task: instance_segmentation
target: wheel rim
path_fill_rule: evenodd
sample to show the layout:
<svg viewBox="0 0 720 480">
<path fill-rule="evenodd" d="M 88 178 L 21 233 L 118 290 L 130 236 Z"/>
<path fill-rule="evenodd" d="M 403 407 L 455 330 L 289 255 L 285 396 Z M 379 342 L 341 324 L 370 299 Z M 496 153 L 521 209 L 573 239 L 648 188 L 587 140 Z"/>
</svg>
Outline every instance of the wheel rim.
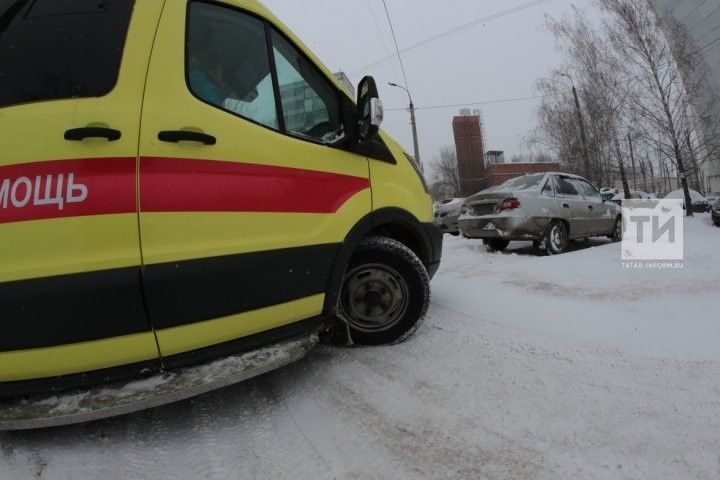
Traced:
<svg viewBox="0 0 720 480">
<path fill-rule="evenodd" d="M 564 245 L 565 241 L 565 235 L 564 230 L 559 224 L 555 224 L 551 230 L 550 239 L 551 245 L 554 251 L 561 251 Z"/>
<path fill-rule="evenodd" d="M 393 269 L 385 265 L 377 264 L 367 264 L 355 268 L 346 275 L 341 296 L 340 307 L 345 318 L 354 329 L 369 333 L 385 331 L 393 327 L 402 319 L 408 308 L 408 287 L 406 281 Z"/>
</svg>

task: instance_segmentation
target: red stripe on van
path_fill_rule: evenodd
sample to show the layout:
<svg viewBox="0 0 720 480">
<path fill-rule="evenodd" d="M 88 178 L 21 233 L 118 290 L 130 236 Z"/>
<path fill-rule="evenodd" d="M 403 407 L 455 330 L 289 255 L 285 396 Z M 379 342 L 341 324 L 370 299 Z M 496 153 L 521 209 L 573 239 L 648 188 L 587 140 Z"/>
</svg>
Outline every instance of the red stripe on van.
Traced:
<svg viewBox="0 0 720 480">
<path fill-rule="evenodd" d="M 136 211 L 135 181 L 136 163 L 135 158 L 95 158 L 93 159 L 63 160 L 0 166 L 0 224 L 23 221 L 108 214 L 132 213 Z"/>
<path fill-rule="evenodd" d="M 307 213 L 334 213 L 351 197 L 370 186 L 368 178 L 293 168 L 231 162 L 152 157 L 141 159 L 141 212 L 270 212 Z"/>
</svg>

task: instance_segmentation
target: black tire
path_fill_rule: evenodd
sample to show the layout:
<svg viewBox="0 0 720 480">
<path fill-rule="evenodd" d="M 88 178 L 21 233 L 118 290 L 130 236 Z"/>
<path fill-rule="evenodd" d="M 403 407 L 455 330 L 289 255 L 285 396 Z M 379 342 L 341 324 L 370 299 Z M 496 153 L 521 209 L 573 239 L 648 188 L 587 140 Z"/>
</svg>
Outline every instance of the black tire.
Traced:
<svg viewBox="0 0 720 480">
<path fill-rule="evenodd" d="M 566 225 L 561 220 L 554 220 L 549 225 L 546 232 L 545 244 L 546 252 L 553 255 L 562 253 L 565 251 L 568 241 L 568 234 Z"/>
<path fill-rule="evenodd" d="M 510 242 L 509 240 L 501 239 L 489 239 L 485 241 L 485 242 L 488 247 L 490 251 L 504 251 L 508 246 Z"/>
<path fill-rule="evenodd" d="M 713 219 L 713 222 L 715 226 L 720 227 L 720 219 Z"/>
<path fill-rule="evenodd" d="M 618 242 L 622 241 L 623 235 L 623 227 L 622 218 L 618 217 L 615 222 L 613 228 L 613 232 L 608 237 L 614 242 Z"/>
<path fill-rule="evenodd" d="M 460 233 L 458 232 L 447 232 L 451 235 L 456 237 L 460 235 Z"/>
<path fill-rule="evenodd" d="M 420 325 L 428 307 L 430 295 L 430 279 L 426 269 L 415 253 L 400 242 L 386 237 L 369 237 L 363 241 L 353 255 L 348 266 L 339 298 L 338 310 L 341 316 L 348 324 L 353 343 L 365 345 L 378 345 L 398 343 L 408 338 Z"/>
</svg>

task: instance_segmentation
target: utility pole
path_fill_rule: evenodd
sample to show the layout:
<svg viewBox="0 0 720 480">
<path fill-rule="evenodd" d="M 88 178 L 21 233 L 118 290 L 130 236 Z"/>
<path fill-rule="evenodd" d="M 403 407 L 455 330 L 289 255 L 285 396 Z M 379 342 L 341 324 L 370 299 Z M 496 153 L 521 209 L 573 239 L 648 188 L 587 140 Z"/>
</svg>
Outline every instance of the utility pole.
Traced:
<svg viewBox="0 0 720 480">
<path fill-rule="evenodd" d="M 403 89 L 407 93 L 409 100 L 409 109 L 411 118 L 412 136 L 413 134 L 414 153 L 415 159 L 418 164 L 422 170 L 424 170 L 422 162 L 420 158 L 416 121 L 414 104 L 409 90 L 405 87 L 396 83 L 390 82 L 389 81 L 389 85 L 395 87 Z"/>
<path fill-rule="evenodd" d="M 415 108 L 409 89 L 409 85 L 400 50 L 395 32 L 388 8 L 386 0 L 382 0 L 382 1 L 392 35 L 396 50 L 397 57 L 402 71 L 405 86 L 402 86 L 395 83 L 389 83 L 390 86 L 401 88 L 408 94 L 409 100 L 409 109 L 410 109 L 413 138 L 415 159 L 421 171 L 424 171 L 423 165 L 420 156 L 419 151 L 415 113 Z"/>
<path fill-rule="evenodd" d="M 572 92 L 574 99 L 576 116 L 580 133 L 583 159 L 584 175 L 591 183 L 593 180 L 590 170 L 590 166 L 589 151 L 587 137 L 579 100 L 576 88 L 572 77 L 565 73 L 559 74 L 570 79 L 572 86 Z"/>
</svg>

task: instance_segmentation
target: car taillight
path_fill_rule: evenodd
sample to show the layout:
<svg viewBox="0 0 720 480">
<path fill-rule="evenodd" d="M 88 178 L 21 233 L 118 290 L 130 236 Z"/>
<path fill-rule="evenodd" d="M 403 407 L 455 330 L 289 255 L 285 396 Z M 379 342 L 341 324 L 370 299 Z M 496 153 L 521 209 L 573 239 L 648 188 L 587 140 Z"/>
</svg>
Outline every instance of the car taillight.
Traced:
<svg viewBox="0 0 720 480">
<path fill-rule="evenodd" d="M 520 208 L 521 205 L 519 200 L 518 199 L 513 197 L 514 198 L 508 198 L 504 200 L 501 206 L 501 210 L 510 210 Z"/>
<path fill-rule="evenodd" d="M 463 204 L 461 208 L 461 214 L 463 214 L 464 215 L 468 213 L 468 206 L 465 204 Z"/>
</svg>

